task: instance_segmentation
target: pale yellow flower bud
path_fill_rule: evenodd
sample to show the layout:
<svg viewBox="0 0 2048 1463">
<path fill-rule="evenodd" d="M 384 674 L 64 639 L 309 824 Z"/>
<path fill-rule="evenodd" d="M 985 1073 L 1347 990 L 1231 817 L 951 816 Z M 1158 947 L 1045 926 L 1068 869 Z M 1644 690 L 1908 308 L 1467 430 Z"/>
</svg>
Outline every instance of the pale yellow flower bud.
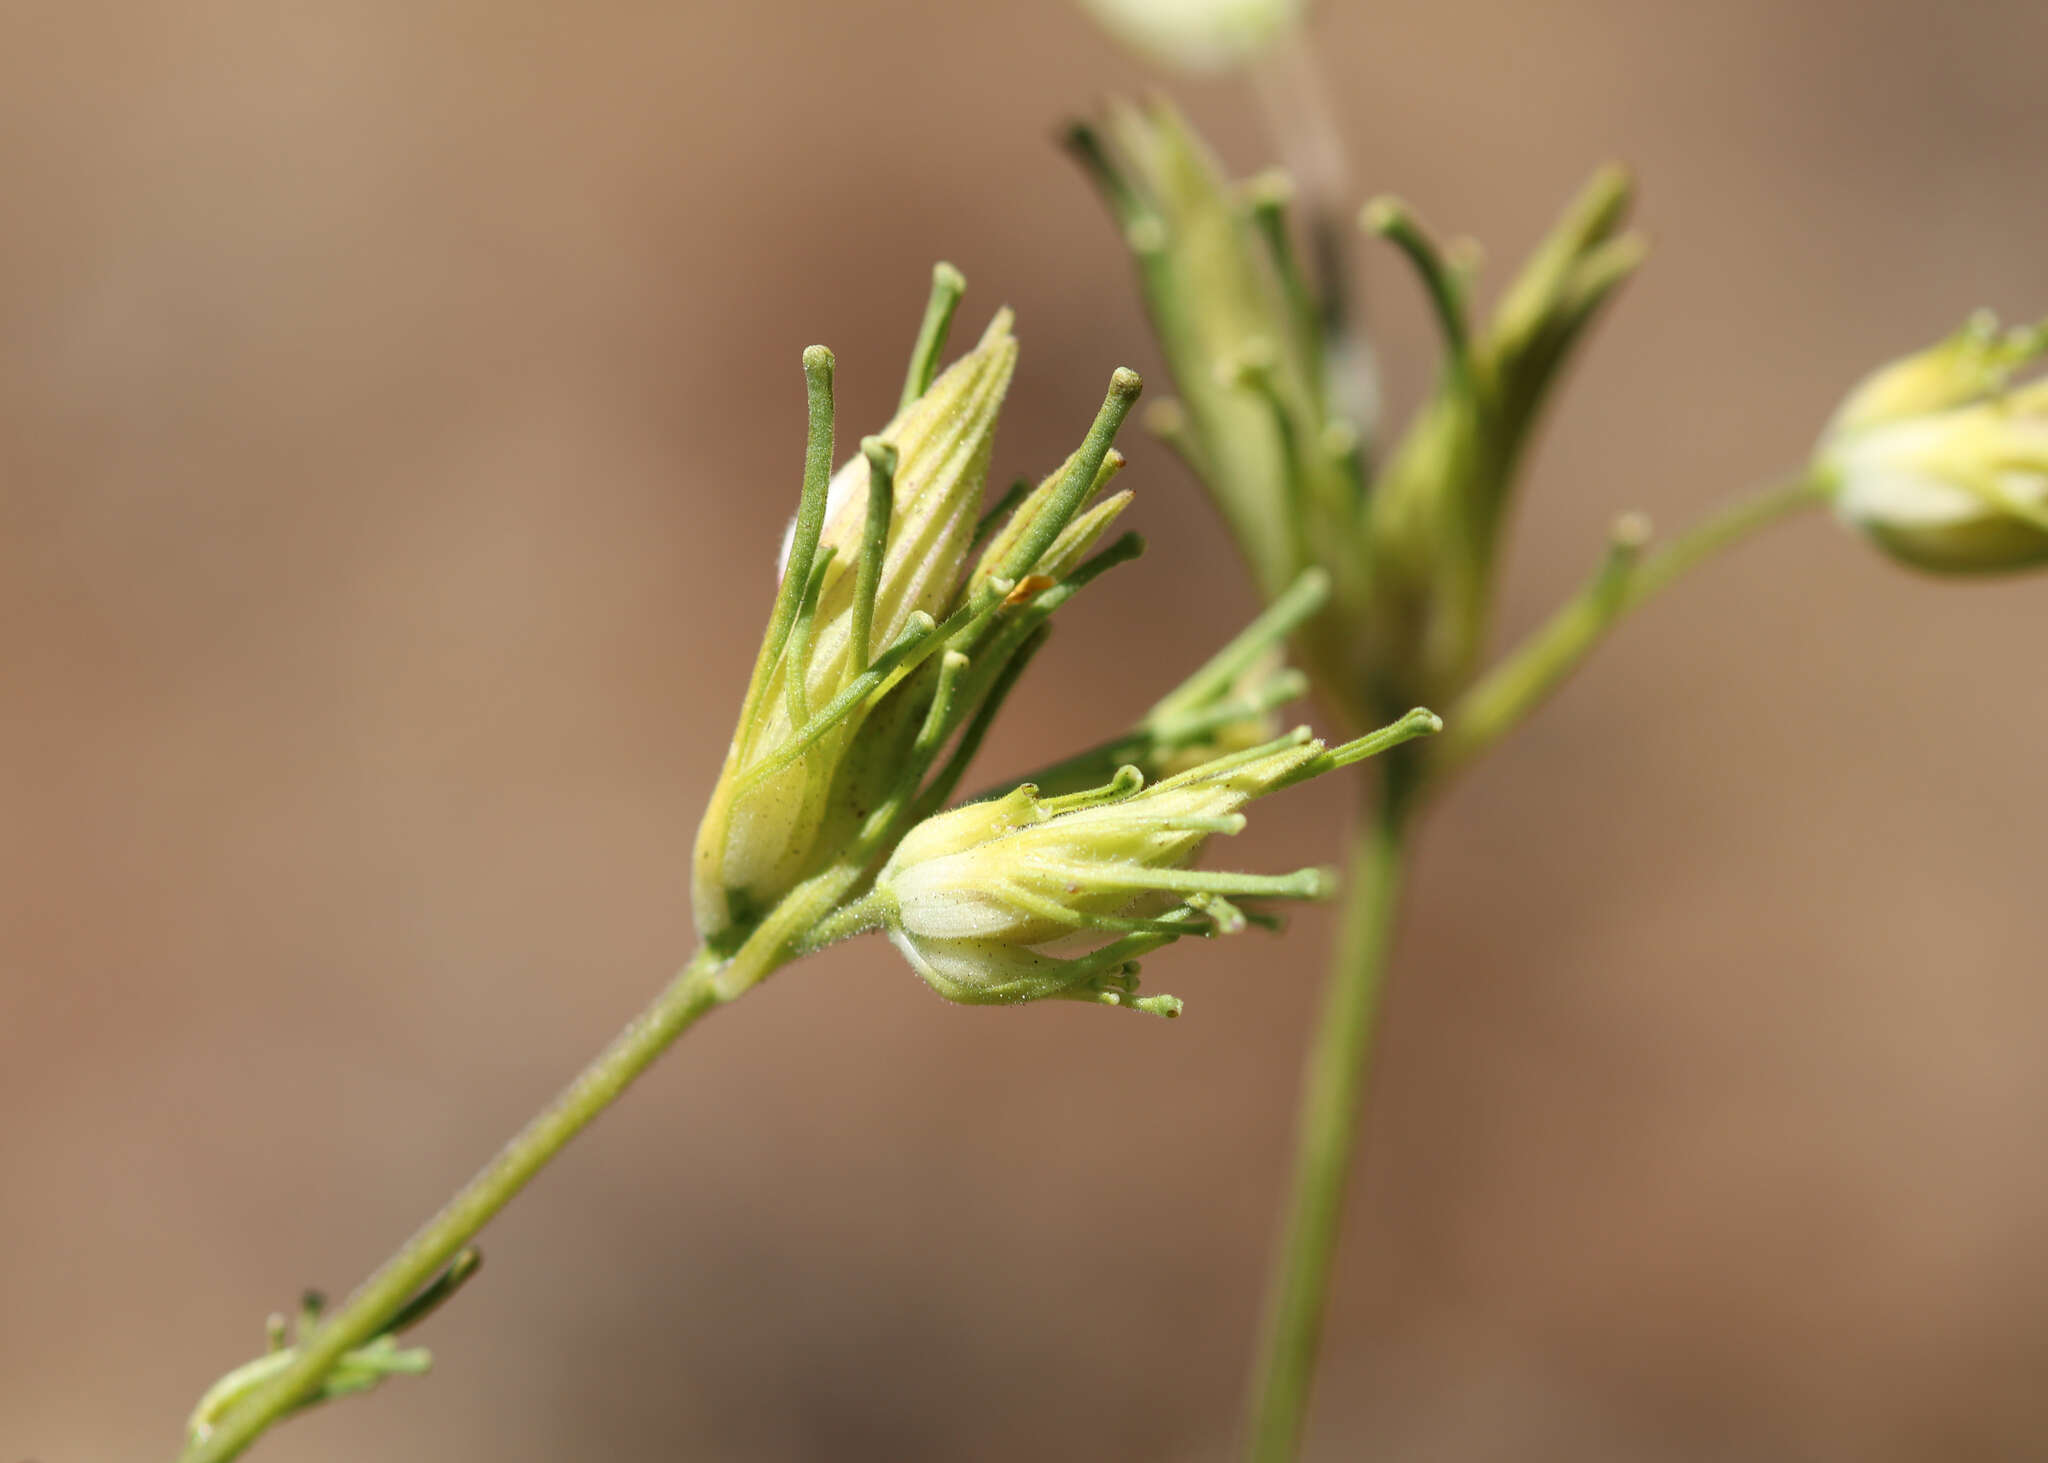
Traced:
<svg viewBox="0 0 2048 1463">
<path fill-rule="evenodd" d="M 1164 65 L 1194 73 L 1215 72 L 1244 64 L 1269 47 L 1277 38 L 1300 22 L 1307 9 L 1307 0 L 1083 0 L 1084 7 L 1112 34 Z"/>
<path fill-rule="evenodd" d="M 1988 315 L 1979 315 L 1948 341 L 1880 370 L 1852 393 L 1823 437 L 1815 465 L 1842 519 L 1860 529 L 1889 554 L 1914 567 L 1937 573 L 2000 572 L 2048 562 L 2048 381 L 2009 389 L 2011 373 L 2048 348 L 2048 333 L 2038 329 L 2000 333 Z"/>
<path fill-rule="evenodd" d="M 923 978 L 948 999 L 971 1003 L 1017 1002 L 1058 996 L 1126 1005 L 1134 987 L 1132 957 L 1180 936 L 1241 929 L 1248 920 L 1233 899 L 1318 898 L 1330 891 L 1329 875 L 1314 868 L 1276 877 L 1189 868 L 1210 837 L 1237 833 L 1244 825 L 1243 805 L 1264 794 L 1360 759 L 1441 725 L 1427 712 L 1415 712 L 1391 729 L 1332 750 L 1310 739 L 1306 730 L 1146 786 L 1136 767 L 1126 767 L 1104 788 L 1047 799 L 1031 786 L 929 818 L 906 835 L 875 884 L 889 936 Z M 1140 1008 L 1178 1012 L 1170 998 L 1149 998 Z"/>
<path fill-rule="evenodd" d="M 1931 414 L 1986 399 L 2005 387 L 2014 371 L 2036 358 L 2048 342 L 2048 334 L 2041 326 L 2003 331 L 1991 311 L 1978 311 L 1952 335 L 1933 346 L 1879 368 L 1858 385 L 1843 402 L 1829 426 L 1830 435 L 1840 436 Z"/>
<path fill-rule="evenodd" d="M 970 578 L 975 588 L 1000 575 L 1003 567 L 1045 513 L 1056 511 L 1058 489 L 1078 458 L 1076 453 L 1021 499 L 1002 526 L 992 533 Z M 1061 578 L 1085 557 L 1134 497 L 1128 490 L 1113 495 L 1071 518 L 1033 569 L 1050 580 Z M 1126 465 L 1122 452 L 1110 451 L 1087 492 L 1092 500 Z"/>
<path fill-rule="evenodd" d="M 804 608 L 782 652 L 758 671 L 720 782 L 701 825 L 695 859 L 694 904 L 700 932 L 710 938 L 747 913 L 768 908 L 809 871 L 836 774 L 861 720 L 849 716 L 792 761 L 782 755 L 807 718 L 862 672 L 875 654 L 924 621 L 943 617 L 957 592 L 988 472 L 997 417 L 1018 355 L 1006 312 L 998 317 L 976 349 L 953 364 L 889 424 L 871 452 L 854 457 L 835 473 Z M 878 464 L 893 463 L 893 487 L 871 601 L 860 598 L 860 562 Z M 870 605 L 863 624 L 856 605 Z"/>
</svg>

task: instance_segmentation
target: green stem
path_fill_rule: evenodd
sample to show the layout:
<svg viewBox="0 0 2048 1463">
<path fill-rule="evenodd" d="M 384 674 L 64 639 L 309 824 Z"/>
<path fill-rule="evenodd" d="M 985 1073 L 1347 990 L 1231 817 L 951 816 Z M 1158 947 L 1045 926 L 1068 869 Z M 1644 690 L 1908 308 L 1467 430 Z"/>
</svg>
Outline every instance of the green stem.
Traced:
<svg viewBox="0 0 2048 1463">
<path fill-rule="evenodd" d="M 223 1417 L 212 1431 L 186 1448 L 178 1463 L 223 1463 L 245 1451 L 268 1427 L 317 1390 L 343 1357 L 385 1330 L 406 1305 L 526 1184 L 700 1017 L 755 985 L 789 957 L 794 938 L 836 904 L 853 880 L 845 871 L 832 871 L 793 891 L 726 963 L 701 950 L 661 993 L 540 1113 L 314 1332 L 290 1367 Z"/>
<path fill-rule="evenodd" d="M 1432 745 L 1432 776 L 1439 776 L 1473 760 L 1513 730 L 1574 672 L 1612 624 L 1702 562 L 1725 551 L 1759 531 L 1824 500 L 1827 485 L 1811 474 L 1803 474 L 1733 503 L 1658 550 L 1597 576 L 1587 589 L 1562 605 L 1542 627 L 1491 669 L 1446 713 L 1446 733 Z"/>
<path fill-rule="evenodd" d="M 1426 762 L 1390 761 L 1387 780 L 1364 810 L 1356 836 L 1340 942 L 1306 1069 L 1287 1222 L 1269 1289 L 1263 1343 L 1251 1393 L 1249 1455 L 1254 1463 L 1289 1463 L 1297 1455 L 1310 1395 L 1363 1089 L 1398 907 L 1407 833 L 1420 786 L 1488 749 L 1523 719 L 1577 667 L 1613 622 L 1702 562 L 1824 498 L 1825 486 L 1804 474 L 1726 508 L 1660 550 L 1638 559 L 1624 536 L 1593 581 L 1460 700 Z"/>
<path fill-rule="evenodd" d="M 1321 397 L 1326 413 L 1349 422 L 1368 443 L 1377 437 L 1380 412 L 1379 372 L 1354 296 L 1348 199 L 1353 196 L 1351 171 L 1322 71 L 1299 28 L 1279 38 L 1250 68 L 1255 92 L 1297 187 L 1308 247 L 1309 275 L 1320 312 L 1320 334 L 1323 351 Z"/>
<path fill-rule="evenodd" d="M 1700 563 L 1798 511 L 1823 503 L 1829 486 L 1820 476 L 1803 472 L 1769 488 L 1731 504 L 1643 560 L 1633 573 L 1623 609 L 1632 609 Z"/>
<path fill-rule="evenodd" d="M 943 350 L 953 316 L 967 286 L 964 277 L 952 264 L 941 261 L 934 266 L 932 286 L 926 311 L 912 354 L 898 409 L 900 413 L 906 410 L 928 390 L 938 371 L 938 359 Z"/>
<path fill-rule="evenodd" d="M 1303 1081 L 1293 1174 L 1285 1227 L 1268 1290 L 1263 1339 L 1251 1389 L 1248 1454 L 1253 1463 L 1287 1463 L 1296 1456 L 1309 1401 L 1364 1085 L 1399 903 L 1415 768 L 1405 759 L 1388 763 L 1385 781 L 1369 794 L 1355 833 L 1341 934 Z"/>
</svg>

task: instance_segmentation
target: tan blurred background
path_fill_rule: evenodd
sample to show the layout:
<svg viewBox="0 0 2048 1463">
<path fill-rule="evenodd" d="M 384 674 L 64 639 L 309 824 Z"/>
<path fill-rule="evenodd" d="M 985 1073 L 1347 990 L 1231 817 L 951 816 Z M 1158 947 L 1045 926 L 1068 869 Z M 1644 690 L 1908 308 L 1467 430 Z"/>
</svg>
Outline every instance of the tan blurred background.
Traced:
<svg viewBox="0 0 2048 1463">
<path fill-rule="evenodd" d="M 689 948 L 686 854 L 743 683 L 801 457 L 801 346 L 836 347 L 847 436 L 884 419 L 935 257 L 969 275 L 968 327 L 1007 300 L 1025 346 L 997 471 L 1041 472 L 1078 436 L 1114 364 L 1156 365 L 1109 228 L 1049 136 L 1062 115 L 1150 78 L 1060 4 L 14 3 L 0 25 L 0 1459 L 166 1458 L 191 1400 L 305 1284 L 351 1285 L 615 1028 Z M 2048 1457 L 2045 806 L 2048 582 L 1959 587 L 1916 582 L 1814 520 L 1716 566 L 1627 626 L 1576 685 L 1442 809 L 1419 868 L 1336 1299 L 1312 1449 L 1322 1459 L 1938 1460 Z M 697 1033 L 488 1233 L 485 1276 L 426 1331 L 437 1373 L 288 1425 L 261 1452 L 282 1459 L 1220 1459 L 1226 1458 L 1328 920 L 1308 915 L 1285 937 L 1176 951 L 1151 973 L 1190 1002 L 1177 1026 L 1077 1007 L 990 1013 L 943 1005 L 872 941 L 795 968 Z M 1984 304 L 2048 310 L 2039 82 L 2048 8 L 1877 3 L 1328 0 L 1316 31 L 1362 180 L 1490 243 L 1497 278 L 1592 162 L 1617 154 L 1640 167 L 1658 255 L 1591 349 L 1534 468 L 1503 614 L 1512 633 L 1578 580 L 1615 510 L 1645 507 L 1667 526 L 1797 460 L 1849 378 Z M 1232 551 L 1174 463 L 1141 441 L 1130 476 L 1153 552 L 1077 605 L 983 767 L 1015 769 L 1115 729 L 1250 611 Z M 1427 381 L 1428 326 L 1399 267 L 1374 253 L 1365 274 L 1399 402 Z M 1234 850 L 1265 867 L 1336 854 L 1341 798 L 1292 796 Z M 1268 160 L 1248 97 L 1220 83 L 1178 91 L 1239 168 Z"/>
</svg>

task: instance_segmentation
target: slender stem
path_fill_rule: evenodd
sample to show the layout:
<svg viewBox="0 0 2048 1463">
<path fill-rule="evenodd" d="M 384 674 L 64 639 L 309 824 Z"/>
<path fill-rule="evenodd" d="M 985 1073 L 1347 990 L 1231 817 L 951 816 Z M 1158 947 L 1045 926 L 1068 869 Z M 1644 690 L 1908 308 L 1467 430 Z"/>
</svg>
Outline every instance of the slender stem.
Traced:
<svg viewBox="0 0 2048 1463">
<path fill-rule="evenodd" d="M 1298 1451 L 1309 1400 L 1363 1089 L 1398 906 L 1407 830 L 1423 776 L 1433 780 L 1491 746 L 1529 714 L 1583 659 L 1612 623 L 1700 563 L 1823 498 L 1825 487 L 1804 474 L 1726 508 L 1655 553 L 1637 559 L 1623 537 L 1592 582 L 1459 702 L 1425 766 L 1391 760 L 1387 780 L 1367 803 L 1357 831 L 1342 933 L 1305 1074 L 1289 1212 L 1269 1290 L 1264 1339 L 1251 1393 L 1249 1450 L 1253 1463 L 1290 1463 Z"/>
<path fill-rule="evenodd" d="M 1381 403 L 1377 367 L 1353 287 L 1348 200 L 1352 195 L 1351 171 L 1322 72 L 1299 29 L 1277 41 L 1252 67 L 1252 81 L 1267 122 L 1296 181 L 1307 238 L 1310 276 L 1320 306 L 1325 410 L 1349 422 L 1366 441 L 1376 440 Z"/>
<path fill-rule="evenodd" d="M 1462 372 L 1471 370 L 1470 336 L 1465 285 L 1436 243 L 1402 199 L 1383 195 L 1368 202 L 1361 215 L 1361 226 L 1389 241 L 1404 255 L 1423 285 L 1445 342 L 1450 369 Z"/>
<path fill-rule="evenodd" d="M 1016 544 L 1012 545 L 997 573 L 1001 579 L 1019 580 L 1034 568 L 1092 492 L 1118 431 L 1142 389 L 1142 378 L 1129 368 L 1119 367 L 1113 372 L 1106 397 L 1080 448 L 1074 453 L 1057 487 Z"/>
<path fill-rule="evenodd" d="M 898 410 L 906 410 L 928 390 L 937 373 L 938 356 L 942 353 L 952 319 L 966 287 L 964 277 L 953 265 L 942 261 L 934 266 L 932 286 L 926 311 L 912 354 Z"/>
<path fill-rule="evenodd" d="M 796 954 L 806 955 L 848 938 L 879 928 L 892 906 L 892 901 L 881 893 L 871 892 L 845 905 L 817 924 L 801 938 L 796 948 Z"/>
<path fill-rule="evenodd" d="M 1268 1289 L 1263 1339 L 1250 1393 L 1248 1455 L 1254 1463 L 1289 1463 L 1296 1455 L 1308 1406 L 1360 1109 L 1399 903 L 1415 768 L 1411 761 L 1389 759 L 1383 783 L 1371 784 L 1354 836 L 1349 883 L 1338 945 L 1303 1082 L 1292 1182 L 1283 1234 Z"/>
<path fill-rule="evenodd" d="M 998 714 L 1033 659 L 1050 637 L 1050 626 L 1042 622 L 1032 628 L 1002 664 L 942 765 L 911 806 L 910 822 L 914 824 L 935 813 L 949 802 L 968 768 L 972 764 Z"/>
<path fill-rule="evenodd" d="M 1681 577 L 1690 569 L 1782 519 L 1824 502 L 1829 485 L 1818 475 L 1803 472 L 1751 496 L 1732 503 L 1670 543 L 1645 558 L 1633 574 L 1624 607 L 1630 610 Z"/>
<path fill-rule="evenodd" d="M 1695 567 L 1783 519 L 1823 501 L 1827 486 L 1813 475 L 1804 473 L 1732 503 L 1660 549 L 1598 577 L 1467 691 L 1445 718 L 1447 731 L 1432 747 L 1433 775 L 1439 776 L 1474 759 L 1514 729 L 1575 671 L 1613 623 Z"/>
<path fill-rule="evenodd" d="M 1330 577 L 1324 569 L 1313 567 L 1303 570 L 1293 583 L 1235 637 L 1145 714 L 1145 723 L 1154 724 L 1174 719 L 1224 696 L 1240 676 L 1320 609 L 1329 599 Z"/>
<path fill-rule="evenodd" d="M 860 546 L 850 624 L 848 665 L 850 674 L 857 675 L 870 667 L 872 624 L 893 514 L 894 478 L 900 460 L 897 447 L 877 437 L 869 437 L 862 440 L 862 450 L 869 463 L 868 495 L 863 535 Z"/>
<path fill-rule="evenodd" d="M 288 1369 L 229 1413 L 211 1432 L 184 1450 L 179 1463 L 222 1463 L 241 1454 L 274 1422 L 318 1389 L 343 1356 L 385 1330 L 407 1304 L 528 1182 L 698 1019 L 763 979 L 790 956 L 793 938 L 835 904 L 852 880 L 835 871 L 793 891 L 726 964 L 701 950 L 661 993 L 481 1171 L 317 1329 Z"/>
<path fill-rule="evenodd" d="M 802 353 L 807 392 L 807 440 L 801 496 L 778 594 L 738 725 L 753 726 L 753 712 L 770 679 L 770 673 L 783 652 L 807 591 L 827 512 L 835 442 L 834 370 L 836 361 L 828 347 L 814 344 Z"/>
</svg>

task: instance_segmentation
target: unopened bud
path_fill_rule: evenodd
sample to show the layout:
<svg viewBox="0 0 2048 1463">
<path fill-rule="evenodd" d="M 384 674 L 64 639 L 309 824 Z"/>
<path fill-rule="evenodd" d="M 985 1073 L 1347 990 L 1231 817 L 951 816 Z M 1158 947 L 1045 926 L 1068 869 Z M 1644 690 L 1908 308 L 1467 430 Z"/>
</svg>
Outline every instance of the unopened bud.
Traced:
<svg viewBox="0 0 2048 1463">
<path fill-rule="evenodd" d="M 1830 425 L 1830 435 L 1841 436 L 1928 415 L 1987 399 L 2004 388 L 2015 371 L 2037 358 L 2048 343 L 2048 327 L 2036 326 L 2003 331 L 1991 311 L 1977 311 L 1955 333 L 1932 346 L 1883 366 L 1864 379 L 1844 401 Z"/>
<path fill-rule="evenodd" d="M 815 538 L 806 549 L 798 523 L 784 552 L 785 578 L 806 572 L 807 584 L 784 592 L 794 606 L 785 636 L 758 667 L 725 768 L 700 827 L 695 859 L 694 904 L 700 932 L 706 938 L 771 905 L 811 871 L 835 776 L 862 717 L 857 709 L 805 745 L 800 758 L 787 755 L 809 721 L 889 647 L 945 614 L 957 592 L 989 467 L 996 422 L 1018 353 L 1004 312 L 974 350 L 953 364 L 831 477 Z M 829 402 L 824 433 L 830 450 Z"/>
<path fill-rule="evenodd" d="M 1031 785 L 930 818 L 906 835 L 876 882 L 890 936 L 927 983 L 950 1000 L 983 1005 L 1057 997 L 1126 1005 L 1134 988 L 1132 956 L 1183 936 L 1234 931 L 1246 922 L 1233 900 L 1320 898 L 1332 888 L 1328 872 L 1312 868 L 1275 876 L 1189 868 L 1210 837 L 1243 829 L 1242 807 L 1254 798 L 1367 756 L 1439 725 L 1428 713 L 1416 713 L 1392 729 L 1332 750 L 1309 738 L 1305 729 L 1256 749 L 1215 760 L 1147 787 L 1136 767 L 1124 767 L 1105 787 L 1049 799 Z"/>
<path fill-rule="evenodd" d="M 2048 350 L 2048 329 L 2000 332 L 1991 317 L 1980 314 L 1947 341 L 1881 369 L 1850 394 L 1820 444 L 1814 466 L 1844 520 L 1860 529 L 1889 554 L 1911 566 L 1936 573 L 2000 572 L 2048 562 L 2048 381 L 2009 387 L 2013 372 Z"/>
<path fill-rule="evenodd" d="M 1082 0 L 1085 7 L 1110 33 L 1163 64 L 1194 73 L 1216 72 L 1244 64 L 1271 45 L 1280 35 L 1299 23 L 1307 8 L 1307 0 Z"/>
</svg>

